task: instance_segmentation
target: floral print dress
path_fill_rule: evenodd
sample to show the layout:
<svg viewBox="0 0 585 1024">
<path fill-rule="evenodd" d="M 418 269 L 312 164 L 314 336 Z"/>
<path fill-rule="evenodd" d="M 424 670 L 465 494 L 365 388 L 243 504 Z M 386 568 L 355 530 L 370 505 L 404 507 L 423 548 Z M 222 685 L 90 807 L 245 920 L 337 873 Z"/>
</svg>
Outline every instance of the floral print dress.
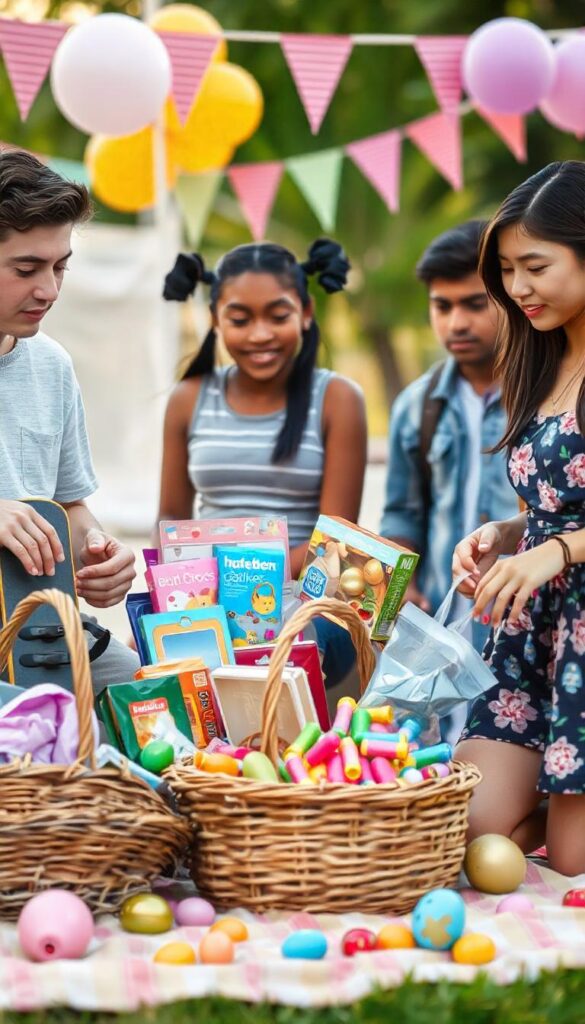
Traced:
<svg viewBox="0 0 585 1024">
<path fill-rule="evenodd" d="M 585 563 L 570 567 L 534 593 L 514 626 L 505 617 L 498 629 L 491 633 L 483 653 L 498 682 L 472 705 L 462 738 L 485 738 L 519 744 L 544 753 L 538 788 L 543 792 L 585 793 Z M 568 412 L 555 416 L 534 416 L 509 456 L 508 473 L 513 486 L 529 508 L 527 526 L 517 552 L 535 548 L 554 534 L 585 528 L 585 438 L 580 434 L 574 413 Z"/>
</svg>

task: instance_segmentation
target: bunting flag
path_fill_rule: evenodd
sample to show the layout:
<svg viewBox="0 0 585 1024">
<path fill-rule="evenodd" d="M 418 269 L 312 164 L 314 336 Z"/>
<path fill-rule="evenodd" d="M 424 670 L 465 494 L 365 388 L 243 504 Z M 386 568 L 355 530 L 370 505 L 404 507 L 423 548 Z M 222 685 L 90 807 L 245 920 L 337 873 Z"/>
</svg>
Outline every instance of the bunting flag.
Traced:
<svg viewBox="0 0 585 1024">
<path fill-rule="evenodd" d="M 462 55 L 469 38 L 462 36 L 422 36 L 416 38 L 414 45 L 420 60 L 426 72 L 440 107 L 446 113 L 455 113 L 461 100 L 462 86 L 461 69 Z"/>
<path fill-rule="evenodd" d="M 172 67 L 172 94 L 180 120 L 184 124 L 198 92 L 205 74 L 220 40 L 220 36 L 195 34 L 193 33 L 162 30 L 157 32 L 167 48 Z"/>
<path fill-rule="evenodd" d="M 286 160 L 286 167 L 313 210 L 323 230 L 330 231 L 334 230 L 337 209 L 343 154 L 342 149 L 332 149 Z"/>
<path fill-rule="evenodd" d="M 0 44 L 6 68 L 15 96 L 21 119 L 25 121 L 50 67 L 54 52 L 69 28 L 67 24 L 59 22 L 27 23 L 1 18 L 0 23 Z"/>
<path fill-rule="evenodd" d="M 230 183 L 238 199 L 245 217 L 249 225 L 253 238 L 258 241 L 263 239 L 267 222 L 271 211 L 284 168 L 283 162 L 278 161 L 236 165 L 229 168 L 227 172 Z"/>
<path fill-rule="evenodd" d="M 297 35 L 283 34 L 280 40 L 283 52 L 306 112 L 312 133 L 317 134 L 343 71 L 352 50 L 352 39 L 347 36 L 321 35 Z"/>
<path fill-rule="evenodd" d="M 526 162 L 527 156 L 525 119 L 523 115 L 517 114 L 498 113 L 479 107 L 475 107 L 476 112 L 482 117 L 503 141 L 515 157 L 518 162 Z"/>
<path fill-rule="evenodd" d="M 191 245 L 197 247 L 203 234 L 207 221 L 223 176 L 223 171 L 213 171 L 205 174 L 189 175 L 182 175 L 178 178 L 175 188 L 177 202 L 182 214 L 188 239 Z"/>
<path fill-rule="evenodd" d="M 454 114 L 437 113 L 410 123 L 404 127 L 405 134 L 414 143 L 451 185 L 456 190 L 461 189 L 463 182 L 460 125 L 459 117 Z"/>
<path fill-rule="evenodd" d="M 400 171 L 401 159 L 401 133 L 397 130 L 390 130 L 347 145 L 345 151 L 381 196 L 392 213 L 399 210 Z"/>
</svg>

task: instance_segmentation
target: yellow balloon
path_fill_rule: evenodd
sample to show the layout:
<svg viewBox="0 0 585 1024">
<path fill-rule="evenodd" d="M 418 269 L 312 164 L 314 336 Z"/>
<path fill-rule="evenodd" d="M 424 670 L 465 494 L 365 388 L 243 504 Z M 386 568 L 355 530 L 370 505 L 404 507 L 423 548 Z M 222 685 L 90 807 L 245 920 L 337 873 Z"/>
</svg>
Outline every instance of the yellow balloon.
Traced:
<svg viewBox="0 0 585 1024">
<path fill-rule="evenodd" d="M 201 8 L 184 3 L 167 5 L 158 11 L 149 19 L 148 25 L 156 31 L 169 31 L 207 35 L 222 35 L 222 28 L 213 16 Z M 227 46 L 225 40 L 221 39 L 212 59 L 216 61 L 225 61 L 227 57 Z"/>
<path fill-rule="evenodd" d="M 96 197 L 108 206 L 121 212 L 137 212 L 151 208 L 155 202 L 154 159 L 153 154 L 153 130 L 150 126 L 130 136 L 114 137 L 95 135 L 88 143 L 85 154 L 85 162 L 89 172 L 92 190 Z M 168 188 L 174 187 L 178 170 L 167 147 L 167 163 L 166 174 Z"/>
<path fill-rule="evenodd" d="M 263 112 L 263 96 L 257 81 L 244 69 L 229 62 L 210 66 L 205 75 L 195 102 L 184 126 L 184 133 L 194 138 L 204 137 L 210 143 L 224 143 L 235 147 L 250 137 L 260 124 Z"/>
<path fill-rule="evenodd" d="M 225 167 L 232 159 L 234 147 L 229 141 L 219 140 L 187 131 L 180 122 L 173 101 L 168 99 L 165 109 L 166 136 L 169 153 L 173 162 L 185 173 L 203 173 Z"/>
</svg>

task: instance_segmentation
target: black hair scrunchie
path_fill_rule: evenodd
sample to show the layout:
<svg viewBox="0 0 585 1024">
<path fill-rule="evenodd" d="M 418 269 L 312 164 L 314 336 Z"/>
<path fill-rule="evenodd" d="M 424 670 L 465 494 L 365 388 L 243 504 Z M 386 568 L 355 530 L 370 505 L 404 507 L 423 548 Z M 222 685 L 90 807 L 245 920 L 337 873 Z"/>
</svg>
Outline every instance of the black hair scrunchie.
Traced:
<svg viewBox="0 0 585 1024">
<path fill-rule="evenodd" d="M 325 238 L 319 238 L 310 247 L 307 260 L 299 265 L 308 276 L 316 275 L 319 284 L 329 293 L 333 293 L 343 289 L 347 281 L 347 274 L 351 265 L 341 245 L 333 240 Z"/>
<path fill-rule="evenodd" d="M 166 275 L 163 290 L 163 299 L 170 301 L 184 301 L 193 294 L 199 281 L 211 285 L 215 279 L 214 273 L 206 269 L 202 257 L 197 253 L 188 254 L 179 254 L 171 271 Z"/>
</svg>

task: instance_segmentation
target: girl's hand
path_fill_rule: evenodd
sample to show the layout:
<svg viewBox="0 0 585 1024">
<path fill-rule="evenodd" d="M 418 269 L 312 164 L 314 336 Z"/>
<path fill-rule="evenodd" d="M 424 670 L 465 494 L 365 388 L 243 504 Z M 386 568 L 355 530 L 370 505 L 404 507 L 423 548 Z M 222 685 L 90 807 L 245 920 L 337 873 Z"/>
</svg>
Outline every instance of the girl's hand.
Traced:
<svg viewBox="0 0 585 1024">
<path fill-rule="evenodd" d="M 508 620 L 512 625 L 517 622 L 523 609 L 533 593 L 564 570 L 564 556 L 560 545 L 553 541 L 548 541 L 536 548 L 502 560 L 493 565 L 478 584 L 475 592 L 474 619 L 485 625 L 491 622 L 495 629 L 501 624 L 507 606 L 513 601 Z"/>
<path fill-rule="evenodd" d="M 479 582 L 492 567 L 503 552 L 503 536 L 499 524 L 495 522 L 490 522 L 477 529 L 460 541 L 455 549 L 452 564 L 453 579 L 468 572 L 473 573 L 458 587 L 458 591 L 466 596 L 471 597 L 475 595 Z"/>
</svg>

